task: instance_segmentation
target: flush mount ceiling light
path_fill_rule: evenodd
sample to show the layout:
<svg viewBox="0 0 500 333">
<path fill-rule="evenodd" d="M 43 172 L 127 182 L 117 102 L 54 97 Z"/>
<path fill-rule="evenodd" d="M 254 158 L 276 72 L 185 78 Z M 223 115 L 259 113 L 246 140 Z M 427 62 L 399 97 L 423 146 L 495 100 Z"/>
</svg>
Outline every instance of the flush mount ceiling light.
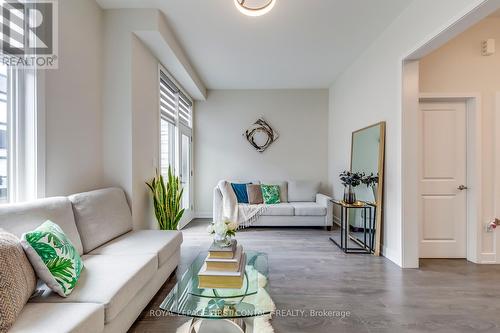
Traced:
<svg viewBox="0 0 500 333">
<path fill-rule="evenodd" d="M 240 12 L 248 16 L 261 16 L 266 14 L 271 11 L 275 4 L 277 0 L 234 0 L 235 5 Z"/>
</svg>

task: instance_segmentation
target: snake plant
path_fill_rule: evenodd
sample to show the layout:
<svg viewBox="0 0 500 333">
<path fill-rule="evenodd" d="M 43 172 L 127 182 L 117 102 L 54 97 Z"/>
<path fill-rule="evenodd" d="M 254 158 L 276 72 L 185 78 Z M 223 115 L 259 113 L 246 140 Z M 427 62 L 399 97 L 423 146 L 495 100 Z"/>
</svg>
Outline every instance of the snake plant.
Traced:
<svg viewBox="0 0 500 333">
<path fill-rule="evenodd" d="M 175 176 L 170 166 L 168 169 L 168 183 L 165 185 L 163 177 L 156 169 L 156 176 L 148 183 L 146 183 L 153 195 L 154 210 L 159 226 L 161 230 L 177 230 L 178 224 L 185 210 L 181 208 L 181 203 L 183 192 L 179 178 L 180 177 Z"/>
</svg>

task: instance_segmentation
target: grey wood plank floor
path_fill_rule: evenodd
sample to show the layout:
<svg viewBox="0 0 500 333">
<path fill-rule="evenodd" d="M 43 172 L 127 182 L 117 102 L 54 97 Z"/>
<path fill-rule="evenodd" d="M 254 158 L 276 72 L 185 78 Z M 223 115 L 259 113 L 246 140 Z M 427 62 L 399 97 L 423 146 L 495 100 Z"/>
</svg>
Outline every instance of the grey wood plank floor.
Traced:
<svg viewBox="0 0 500 333">
<path fill-rule="evenodd" d="M 252 228 L 238 233 L 237 238 L 244 248 L 268 252 L 270 269 L 270 293 L 280 314 L 273 317 L 272 324 L 276 333 L 331 332 L 377 333 L 382 332 L 500 332 L 500 265 L 476 265 L 463 260 L 422 260 L 420 270 L 403 270 L 387 259 L 368 255 L 344 254 L 328 239 L 330 232 L 322 229 L 280 228 Z M 146 308 L 129 332 L 171 333 L 189 319 L 184 317 L 159 315 L 159 305 L 175 283 L 176 277 L 174 273 Z M 212 239 L 206 233 L 207 220 L 194 220 L 183 231 L 184 238 L 180 265 L 176 274 L 181 274 L 200 251 L 206 251 Z M 344 312 L 325 314 L 322 310 Z M 311 310 L 320 311 L 311 314 Z"/>
</svg>

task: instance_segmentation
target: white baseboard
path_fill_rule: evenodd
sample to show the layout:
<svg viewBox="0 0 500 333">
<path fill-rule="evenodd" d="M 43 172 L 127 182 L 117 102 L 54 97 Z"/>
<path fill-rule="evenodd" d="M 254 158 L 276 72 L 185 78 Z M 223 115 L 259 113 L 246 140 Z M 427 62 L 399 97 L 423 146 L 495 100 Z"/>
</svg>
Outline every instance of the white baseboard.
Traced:
<svg viewBox="0 0 500 333">
<path fill-rule="evenodd" d="M 381 248 L 381 256 L 382 256 L 388 259 L 397 265 L 401 267 L 402 267 L 402 263 L 400 262 L 398 253 L 390 249 L 384 245 Z"/>
<path fill-rule="evenodd" d="M 479 263 L 482 264 L 498 264 L 496 257 L 496 253 L 481 253 Z"/>
<path fill-rule="evenodd" d="M 210 218 L 214 217 L 211 215 L 214 214 L 210 211 L 197 211 L 196 213 L 195 211 L 194 218 L 212 219 Z"/>
<path fill-rule="evenodd" d="M 200 218 L 207 219 L 211 219 L 212 217 L 212 213 L 210 212 L 193 212 L 189 217 L 189 218 L 179 225 L 179 230 L 183 229 L 184 228 L 191 222 L 195 219 L 202 219 Z"/>
<path fill-rule="evenodd" d="M 191 222 L 195 219 L 202 219 L 200 218 L 207 219 L 211 219 L 212 217 L 212 212 L 194 212 L 189 215 L 188 218 L 182 221 L 179 226 L 179 230 L 184 228 Z"/>
<path fill-rule="evenodd" d="M 179 223 L 178 229 L 180 230 L 187 226 L 193 219 L 193 217 L 191 217 L 189 218 L 184 220 Z"/>
</svg>

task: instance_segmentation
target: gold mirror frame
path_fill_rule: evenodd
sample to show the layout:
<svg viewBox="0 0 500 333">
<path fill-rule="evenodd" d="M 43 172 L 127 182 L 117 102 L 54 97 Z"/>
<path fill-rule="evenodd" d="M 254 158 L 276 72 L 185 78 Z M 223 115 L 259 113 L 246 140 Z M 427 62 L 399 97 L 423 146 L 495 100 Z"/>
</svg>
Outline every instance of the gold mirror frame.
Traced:
<svg viewBox="0 0 500 333">
<path fill-rule="evenodd" d="M 380 136 L 379 151 L 378 170 L 379 178 L 377 190 L 377 198 L 375 204 L 376 209 L 375 224 L 375 233 L 374 256 L 380 256 L 381 238 L 381 233 L 383 214 L 383 204 L 384 182 L 385 151 L 385 145 L 386 123 L 387 122 L 383 121 L 363 128 L 355 131 L 352 133 L 351 144 L 351 159 L 350 168 L 352 172 L 354 142 L 354 138 L 355 134 L 368 129 L 375 127 L 380 127 Z"/>
</svg>

